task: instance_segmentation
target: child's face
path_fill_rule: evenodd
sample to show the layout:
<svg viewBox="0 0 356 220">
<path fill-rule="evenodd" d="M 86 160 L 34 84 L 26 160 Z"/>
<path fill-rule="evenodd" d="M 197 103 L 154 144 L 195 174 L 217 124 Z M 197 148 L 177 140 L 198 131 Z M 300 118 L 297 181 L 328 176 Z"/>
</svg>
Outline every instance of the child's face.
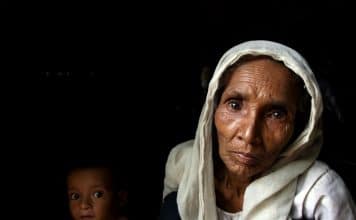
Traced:
<svg viewBox="0 0 356 220">
<path fill-rule="evenodd" d="M 112 181 L 111 176 L 109 171 L 103 168 L 88 168 L 86 169 L 80 169 L 72 171 L 68 177 L 67 182 L 68 188 L 69 206 L 72 217 L 76 220 L 109 220 L 113 219 L 114 197 L 112 190 Z"/>
</svg>

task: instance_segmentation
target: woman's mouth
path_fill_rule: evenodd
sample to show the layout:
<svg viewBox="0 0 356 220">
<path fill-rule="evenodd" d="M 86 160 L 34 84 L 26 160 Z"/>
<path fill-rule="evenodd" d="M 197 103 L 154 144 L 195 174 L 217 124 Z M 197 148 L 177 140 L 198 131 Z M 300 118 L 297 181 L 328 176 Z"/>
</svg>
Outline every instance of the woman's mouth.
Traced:
<svg viewBox="0 0 356 220">
<path fill-rule="evenodd" d="M 233 156 L 239 163 L 250 166 L 254 166 L 258 164 L 259 160 L 256 156 L 250 153 L 245 153 L 241 152 L 231 151 L 231 152 Z"/>
</svg>

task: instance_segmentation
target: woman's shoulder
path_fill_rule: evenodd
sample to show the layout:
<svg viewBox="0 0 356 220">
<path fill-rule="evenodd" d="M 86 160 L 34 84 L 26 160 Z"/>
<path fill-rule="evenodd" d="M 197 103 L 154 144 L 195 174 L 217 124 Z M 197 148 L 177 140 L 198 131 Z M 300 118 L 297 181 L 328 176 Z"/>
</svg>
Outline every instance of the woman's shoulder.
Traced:
<svg viewBox="0 0 356 220">
<path fill-rule="evenodd" d="M 328 196 L 332 195 L 337 196 L 349 196 L 349 193 L 345 184 L 341 176 L 326 164 L 320 161 L 316 161 L 306 172 L 299 177 L 297 187 L 297 193 L 302 193 L 306 196 L 315 196 L 317 195 Z"/>
<path fill-rule="evenodd" d="M 194 140 L 188 140 L 177 145 L 171 150 L 168 156 L 167 163 L 175 163 L 175 164 L 185 160 L 191 153 L 194 142 Z"/>
<path fill-rule="evenodd" d="M 164 184 L 163 197 L 164 197 L 171 192 L 174 191 L 178 190 L 178 187 L 180 183 L 185 170 L 189 163 L 187 163 L 191 155 L 192 148 L 194 143 L 194 140 L 190 140 L 179 144 L 172 149 L 169 154 L 168 157 L 165 168 L 165 173 Z"/>
<path fill-rule="evenodd" d="M 298 186 L 300 187 L 302 186 L 303 188 L 308 187 L 310 187 L 321 178 L 326 175 L 330 175 L 329 170 L 330 172 L 330 167 L 325 163 L 321 161 L 315 161 L 310 168 L 305 171 L 299 178 L 298 181 Z"/>
<path fill-rule="evenodd" d="M 316 216 L 327 216 L 334 220 L 333 216 L 340 215 L 344 216 L 344 219 L 354 218 L 356 213 L 353 201 L 350 193 L 339 174 L 337 173 L 326 164 L 320 161 L 316 161 L 304 174 L 300 176 L 298 180 L 296 196 L 294 202 L 294 210 L 305 217 L 320 219 Z"/>
<path fill-rule="evenodd" d="M 170 151 L 166 164 L 166 172 L 175 174 L 176 175 L 181 176 L 178 174 L 182 174 L 184 170 L 187 163 L 189 157 L 190 157 L 192 149 L 194 142 L 194 140 L 190 140 L 185 142 L 184 142 L 177 145 Z"/>
<path fill-rule="evenodd" d="M 301 190 L 307 188 L 309 192 L 312 188 L 314 190 L 325 191 L 334 191 L 333 187 L 346 187 L 343 180 L 342 179 L 338 173 L 336 172 L 325 163 L 321 161 L 315 161 L 311 167 L 303 174 L 299 177 L 298 182 L 298 190 Z"/>
</svg>

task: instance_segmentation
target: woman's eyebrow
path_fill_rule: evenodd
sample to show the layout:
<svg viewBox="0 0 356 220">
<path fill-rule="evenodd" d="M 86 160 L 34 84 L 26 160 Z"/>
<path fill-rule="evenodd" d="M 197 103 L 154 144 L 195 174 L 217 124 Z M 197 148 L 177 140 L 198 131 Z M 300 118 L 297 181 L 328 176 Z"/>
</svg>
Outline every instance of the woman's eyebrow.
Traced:
<svg viewBox="0 0 356 220">
<path fill-rule="evenodd" d="M 282 101 L 271 101 L 268 105 L 270 109 L 282 109 L 280 108 L 286 109 L 287 107 L 287 103 L 286 103 Z"/>
<path fill-rule="evenodd" d="M 249 92 L 234 89 L 230 89 L 225 91 L 225 96 L 231 97 L 239 99 L 248 100 L 248 99 L 250 96 Z M 288 106 L 287 101 L 287 100 L 272 98 L 273 99 L 268 102 L 268 106 L 270 106 L 273 108 L 285 108 Z"/>
<path fill-rule="evenodd" d="M 227 96 L 228 95 L 230 97 L 238 98 L 241 99 L 245 99 L 249 96 L 247 92 L 243 92 L 235 90 L 229 90 L 225 92 Z"/>
</svg>

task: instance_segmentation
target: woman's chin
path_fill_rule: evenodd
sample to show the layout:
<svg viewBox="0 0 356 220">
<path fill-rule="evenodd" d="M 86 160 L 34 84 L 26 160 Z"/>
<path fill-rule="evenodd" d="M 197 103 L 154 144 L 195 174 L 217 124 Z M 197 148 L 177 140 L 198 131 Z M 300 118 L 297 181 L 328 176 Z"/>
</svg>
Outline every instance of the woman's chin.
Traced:
<svg viewBox="0 0 356 220">
<path fill-rule="evenodd" d="M 247 180 L 254 176 L 258 173 L 257 167 L 254 167 L 243 164 L 239 164 L 233 163 L 235 164 L 228 165 L 227 168 L 229 172 L 235 176 L 237 176 L 242 179 L 246 179 Z"/>
</svg>

